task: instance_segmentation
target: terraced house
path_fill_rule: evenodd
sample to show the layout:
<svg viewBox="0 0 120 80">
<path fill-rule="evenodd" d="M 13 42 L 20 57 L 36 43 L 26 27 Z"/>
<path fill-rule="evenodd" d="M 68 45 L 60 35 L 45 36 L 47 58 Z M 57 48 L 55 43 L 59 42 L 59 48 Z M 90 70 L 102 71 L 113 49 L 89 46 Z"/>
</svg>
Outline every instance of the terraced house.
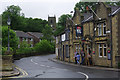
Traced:
<svg viewBox="0 0 120 80">
<path fill-rule="evenodd" d="M 87 11 L 87 12 L 82 14 L 78 9 L 75 10 L 74 15 L 72 19 L 67 21 L 66 28 L 62 33 L 57 36 L 56 37 L 56 54 L 58 59 L 65 61 L 74 62 L 74 53 L 76 52 L 80 53 L 81 50 L 84 50 L 86 58 L 89 55 L 93 56 L 92 57 L 92 61 L 94 65 L 104 66 L 113 67 L 117 67 L 118 65 L 118 61 L 120 61 L 120 32 L 119 34 L 120 28 L 120 23 L 118 22 L 120 19 L 120 6 L 110 6 L 106 5 L 103 3 L 98 3 L 96 9 L 94 13 L 91 11 Z"/>
</svg>

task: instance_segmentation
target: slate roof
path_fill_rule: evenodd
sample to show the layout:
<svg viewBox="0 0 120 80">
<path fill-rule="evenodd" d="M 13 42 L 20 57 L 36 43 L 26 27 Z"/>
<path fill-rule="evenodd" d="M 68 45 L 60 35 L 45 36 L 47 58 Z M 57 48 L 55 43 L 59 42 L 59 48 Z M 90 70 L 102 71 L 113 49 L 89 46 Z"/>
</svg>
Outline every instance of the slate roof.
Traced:
<svg viewBox="0 0 120 80">
<path fill-rule="evenodd" d="M 15 32 L 17 37 L 29 38 L 33 38 L 33 37 L 22 31 L 13 30 L 15 31 L 13 32 Z"/>
<path fill-rule="evenodd" d="M 38 38 L 44 37 L 43 36 L 43 34 L 38 32 L 27 32 L 32 35 L 33 35 Z"/>
<path fill-rule="evenodd" d="M 112 13 L 110 14 L 113 15 L 117 14 L 120 10 L 120 6 L 111 6 Z"/>
<path fill-rule="evenodd" d="M 83 13 L 84 19 L 82 22 L 85 22 L 93 20 L 93 14 L 91 13 Z"/>
</svg>

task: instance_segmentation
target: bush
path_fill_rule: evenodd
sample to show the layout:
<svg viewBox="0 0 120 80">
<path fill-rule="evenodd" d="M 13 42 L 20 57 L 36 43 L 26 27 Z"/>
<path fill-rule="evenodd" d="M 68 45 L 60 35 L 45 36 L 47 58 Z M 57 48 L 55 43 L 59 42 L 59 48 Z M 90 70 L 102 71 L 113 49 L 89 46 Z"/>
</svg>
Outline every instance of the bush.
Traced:
<svg viewBox="0 0 120 80">
<path fill-rule="evenodd" d="M 35 50 L 35 52 L 43 54 L 45 54 L 49 53 L 53 51 L 53 47 L 50 42 L 46 40 L 42 40 L 42 41 L 36 44 L 34 48 Z"/>
<path fill-rule="evenodd" d="M 15 54 L 17 55 L 20 54 L 18 55 L 22 54 L 29 55 L 34 52 L 34 48 L 30 48 L 30 44 L 29 44 L 25 41 L 24 41 L 20 44 L 20 48 L 18 48 Z"/>
<path fill-rule="evenodd" d="M 8 51 L 8 47 L 2 47 L 2 55 L 6 55 L 4 54 Z M 14 52 L 13 51 L 13 50 L 10 46 L 10 53 Z"/>
</svg>

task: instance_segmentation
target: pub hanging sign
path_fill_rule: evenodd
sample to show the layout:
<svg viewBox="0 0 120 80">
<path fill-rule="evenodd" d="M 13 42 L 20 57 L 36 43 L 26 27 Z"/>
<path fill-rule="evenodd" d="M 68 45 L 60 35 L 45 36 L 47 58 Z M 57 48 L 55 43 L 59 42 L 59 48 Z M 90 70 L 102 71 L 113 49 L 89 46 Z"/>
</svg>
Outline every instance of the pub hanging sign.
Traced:
<svg viewBox="0 0 120 80">
<path fill-rule="evenodd" d="M 83 27 L 78 25 L 76 25 L 76 36 L 79 37 L 83 35 Z"/>
</svg>

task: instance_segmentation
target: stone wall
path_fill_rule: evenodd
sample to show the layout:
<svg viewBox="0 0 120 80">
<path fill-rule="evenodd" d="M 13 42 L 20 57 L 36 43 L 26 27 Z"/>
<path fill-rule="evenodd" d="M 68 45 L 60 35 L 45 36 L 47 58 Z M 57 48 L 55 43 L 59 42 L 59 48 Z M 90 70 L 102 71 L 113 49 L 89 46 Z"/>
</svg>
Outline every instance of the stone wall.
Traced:
<svg viewBox="0 0 120 80">
<path fill-rule="evenodd" d="M 12 59 L 12 55 L 2 55 L 2 70 L 5 71 L 9 71 L 13 70 Z"/>
</svg>

